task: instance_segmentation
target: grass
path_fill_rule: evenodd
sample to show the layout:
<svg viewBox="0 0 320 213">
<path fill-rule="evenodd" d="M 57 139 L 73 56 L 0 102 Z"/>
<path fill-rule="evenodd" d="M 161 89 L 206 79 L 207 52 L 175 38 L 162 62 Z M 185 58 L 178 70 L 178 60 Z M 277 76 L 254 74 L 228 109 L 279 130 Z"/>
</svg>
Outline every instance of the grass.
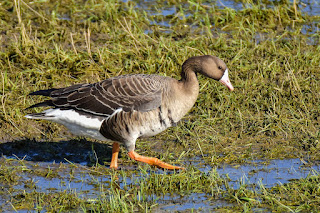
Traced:
<svg viewBox="0 0 320 213">
<path fill-rule="evenodd" d="M 176 12 L 172 14 L 162 14 L 162 3 L 157 1 L 148 4 L 138 1 L 69 1 L 59 2 L 46 0 L 40 1 L 5 0 L 0 3 L 0 64 L 1 76 L 0 80 L 1 102 L 0 108 L 1 148 L 3 154 L 33 153 L 32 147 L 44 156 L 37 161 L 54 161 L 65 148 L 75 155 L 71 148 L 92 154 L 80 158 L 87 162 L 93 179 L 102 175 L 110 177 L 116 185 L 115 176 L 128 177 L 132 183 L 121 187 L 103 184 L 96 180 L 95 185 L 101 188 L 99 198 L 89 201 L 81 197 L 81 193 L 71 191 L 39 192 L 30 179 L 24 180 L 17 175 L 22 173 L 47 178 L 59 177 L 60 169 L 52 171 L 23 166 L 28 160 L 2 159 L 0 173 L 2 187 L 11 193 L 2 195 L 11 201 L 13 209 L 64 211 L 80 208 L 84 211 L 148 211 L 157 208 L 157 199 L 150 199 L 154 194 L 158 197 L 177 194 L 182 196 L 193 193 L 206 193 L 208 200 L 223 199 L 233 204 L 229 207 L 216 208 L 221 211 L 232 210 L 254 211 L 254 207 L 277 211 L 319 211 L 317 175 L 274 187 L 249 189 L 245 185 L 237 191 L 228 186 L 228 179 L 220 176 L 214 171 L 204 174 L 191 166 L 187 166 L 187 171 L 179 173 L 155 173 L 148 167 L 133 162 L 123 153 L 120 160 L 123 168 L 139 165 L 139 173 L 129 170 L 112 172 L 105 166 L 110 160 L 110 147 L 93 141 L 77 140 L 73 143 L 73 136 L 63 127 L 49 122 L 26 120 L 23 116 L 31 111 L 23 110 L 43 98 L 27 96 L 32 91 L 54 87 L 62 87 L 77 83 L 94 82 L 118 75 L 133 73 L 153 73 L 178 78 L 182 63 L 190 56 L 205 54 L 217 55 L 226 62 L 230 70 L 230 77 L 236 91 L 231 93 L 218 83 L 199 76 L 201 92 L 193 109 L 177 127 L 171 128 L 155 137 L 138 141 L 137 149 L 140 154 L 158 157 L 173 164 L 184 164 L 198 157 L 204 165 L 218 166 L 223 163 L 240 164 L 256 159 L 305 158 L 311 162 L 319 158 L 320 120 L 320 93 L 319 16 L 311 16 L 300 11 L 300 7 L 288 1 L 260 1 L 256 3 L 250 0 L 236 1 L 244 4 L 243 10 L 214 7 L 203 1 L 168 1 L 169 7 L 176 7 Z M 33 189 L 25 193 L 13 187 L 22 183 Z M 65 146 L 60 145 L 61 141 L 67 141 Z M 310 191 L 302 191 L 307 186 Z M 68 170 L 67 175 L 75 174 Z M 69 156 L 73 162 L 78 160 Z"/>
</svg>

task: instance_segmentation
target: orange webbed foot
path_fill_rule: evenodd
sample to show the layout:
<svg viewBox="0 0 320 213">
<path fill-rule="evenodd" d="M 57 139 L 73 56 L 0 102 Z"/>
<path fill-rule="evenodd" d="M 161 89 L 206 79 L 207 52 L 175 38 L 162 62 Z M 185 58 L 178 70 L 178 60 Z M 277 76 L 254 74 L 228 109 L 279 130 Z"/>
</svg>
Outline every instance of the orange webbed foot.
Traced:
<svg viewBox="0 0 320 213">
<path fill-rule="evenodd" d="M 162 161 L 157 158 L 151 157 L 142 156 L 140 155 L 134 151 L 130 151 L 128 154 L 130 158 L 132 158 L 134 160 L 146 163 L 150 164 L 148 165 L 157 166 L 155 167 L 171 170 L 182 170 L 186 169 L 184 167 L 174 166 L 169 164 Z"/>
</svg>

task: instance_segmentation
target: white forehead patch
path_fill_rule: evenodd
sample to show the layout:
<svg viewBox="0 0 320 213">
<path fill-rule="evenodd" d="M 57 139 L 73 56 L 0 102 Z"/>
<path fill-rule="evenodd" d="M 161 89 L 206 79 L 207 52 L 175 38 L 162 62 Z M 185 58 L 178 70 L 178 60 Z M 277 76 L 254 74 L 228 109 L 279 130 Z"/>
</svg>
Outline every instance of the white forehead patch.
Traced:
<svg viewBox="0 0 320 213">
<path fill-rule="evenodd" d="M 228 69 L 226 69 L 223 75 L 220 80 L 220 81 L 224 81 L 229 80 L 228 73 Z"/>
</svg>

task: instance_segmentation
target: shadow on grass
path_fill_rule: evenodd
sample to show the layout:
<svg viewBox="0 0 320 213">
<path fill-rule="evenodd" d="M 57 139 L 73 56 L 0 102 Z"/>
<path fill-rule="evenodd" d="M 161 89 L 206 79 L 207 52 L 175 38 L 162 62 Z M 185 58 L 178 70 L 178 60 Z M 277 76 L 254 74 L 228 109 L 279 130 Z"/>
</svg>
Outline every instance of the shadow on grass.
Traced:
<svg viewBox="0 0 320 213">
<path fill-rule="evenodd" d="M 84 139 L 77 139 L 68 141 L 52 142 L 42 142 L 30 139 L 23 139 L 10 142 L 2 143 L 0 145 L 0 154 L 9 158 L 16 158 L 23 159 L 28 161 L 51 162 L 67 162 L 66 160 L 74 163 L 78 163 L 89 166 L 97 163 L 102 164 L 109 164 L 111 160 L 112 149 L 111 145 L 88 141 Z"/>
</svg>

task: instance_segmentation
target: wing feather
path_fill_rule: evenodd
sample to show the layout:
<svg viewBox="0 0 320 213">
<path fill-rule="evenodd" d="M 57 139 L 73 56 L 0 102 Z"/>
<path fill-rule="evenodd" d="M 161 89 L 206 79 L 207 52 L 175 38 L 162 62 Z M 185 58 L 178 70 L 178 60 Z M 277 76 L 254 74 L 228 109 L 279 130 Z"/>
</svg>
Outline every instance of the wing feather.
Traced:
<svg viewBox="0 0 320 213">
<path fill-rule="evenodd" d="M 112 78 L 93 84 L 78 84 L 65 88 L 48 90 L 50 92 L 51 101 L 45 101 L 45 103 L 50 103 L 52 106 L 60 108 L 74 109 L 92 114 L 110 116 L 115 111 L 120 108 L 124 111 L 136 110 L 145 112 L 161 106 L 162 90 L 167 87 L 168 78 L 155 75 L 149 75 L 139 74 L 137 75 L 126 75 Z M 45 104 L 40 103 L 33 106 L 44 106 Z M 42 91 L 38 95 L 42 95 Z M 31 94 L 38 94 L 37 92 Z"/>
</svg>

